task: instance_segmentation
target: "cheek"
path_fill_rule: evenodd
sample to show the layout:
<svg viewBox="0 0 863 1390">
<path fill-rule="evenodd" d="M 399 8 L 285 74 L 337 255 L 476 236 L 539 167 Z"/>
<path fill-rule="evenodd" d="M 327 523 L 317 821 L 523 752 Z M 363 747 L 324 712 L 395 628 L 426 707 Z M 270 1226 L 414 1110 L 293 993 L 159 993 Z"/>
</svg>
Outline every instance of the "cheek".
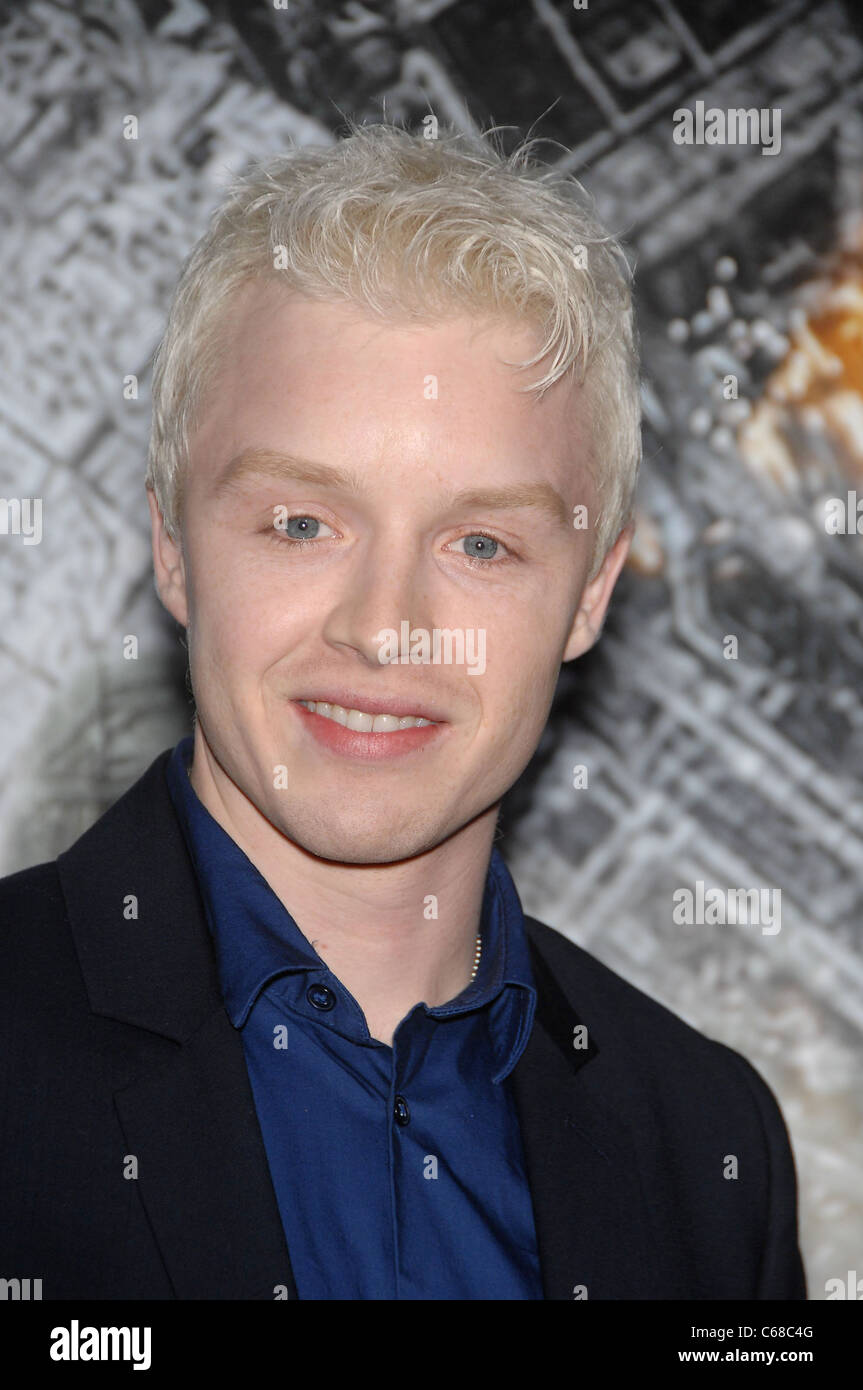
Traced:
<svg viewBox="0 0 863 1390">
<path fill-rule="evenodd" d="M 512 715 L 512 739 L 522 748 L 528 744 L 533 752 L 547 720 L 556 684 L 557 672 L 551 673 L 537 662 L 532 663 L 526 655 L 524 667 L 519 662 L 519 670 L 512 689 L 513 710 Z"/>
<path fill-rule="evenodd" d="M 553 697 L 560 669 L 559 649 L 564 645 L 556 639 L 558 628 L 563 622 L 563 616 L 550 611 L 548 604 L 524 612 L 510 611 L 510 621 L 487 632 L 487 665 L 495 706 L 510 720 L 521 720 L 533 727 L 538 722 L 541 728 Z"/>
<path fill-rule="evenodd" d="M 548 669 L 548 653 L 521 649 L 512 643 L 501 667 L 492 673 L 492 683 L 480 693 L 483 709 L 486 745 L 493 764 L 508 777 L 519 775 L 535 752 L 547 720 L 556 685 L 557 667 L 553 672 Z"/>
<path fill-rule="evenodd" d="M 222 678 L 230 671 L 236 676 L 245 670 L 251 673 L 259 671 L 284 655 L 296 642 L 303 625 L 303 614 L 294 594 L 287 594 L 277 586 L 246 568 L 225 566 L 221 571 L 214 571 L 192 590 L 188 633 L 190 654 L 196 654 L 201 663 L 210 666 L 217 664 Z"/>
</svg>

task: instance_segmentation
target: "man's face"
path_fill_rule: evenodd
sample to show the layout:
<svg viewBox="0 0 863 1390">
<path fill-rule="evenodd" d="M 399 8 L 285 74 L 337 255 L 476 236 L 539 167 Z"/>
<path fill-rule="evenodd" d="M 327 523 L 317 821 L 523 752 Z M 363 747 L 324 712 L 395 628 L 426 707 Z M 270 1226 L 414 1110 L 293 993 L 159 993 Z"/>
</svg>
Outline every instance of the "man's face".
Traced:
<svg viewBox="0 0 863 1390">
<path fill-rule="evenodd" d="M 589 568 L 592 532 L 573 528 L 573 506 L 595 502 L 588 471 L 589 447 L 580 388 L 559 382 L 540 403 L 516 389 L 532 378 L 498 361 L 531 356 L 540 344 L 525 325 L 458 318 L 434 327 L 381 324 L 348 305 L 291 298 L 268 282 L 247 285 L 232 307 L 230 352 L 193 444 L 184 496 L 181 550 L 168 539 L 153 505 L 157 577 L 165 605 L 186 628 L 198 720 L 216 776 L 228 779 L 281 833 L 318 857 L 349 863 L 390 863 L 432 848 L 483 813 L 490 813 L 530 760 L 547 719 L 561 663 L 590 646 L 619 567 L 617 562 L 583 592 Z M 325 701 L 366 712 L 425 717 L 435 723 L 391 732 L 352 731 L 299 703 Z M 434 632 L 460 629 L 466 642 L 464 664 L 382 662 L 378 654 L 409 655 L 424 629 L 434 656 Z M 399 649 L 381 647 L 385 628 L 399 633 Z"/>
</svg>

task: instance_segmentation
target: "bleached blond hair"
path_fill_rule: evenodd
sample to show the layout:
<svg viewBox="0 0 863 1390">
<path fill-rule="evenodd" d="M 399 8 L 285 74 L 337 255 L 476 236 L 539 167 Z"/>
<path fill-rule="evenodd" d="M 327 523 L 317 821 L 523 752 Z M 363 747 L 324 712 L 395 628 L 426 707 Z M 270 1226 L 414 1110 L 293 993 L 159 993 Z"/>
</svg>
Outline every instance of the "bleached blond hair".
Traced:
<svg viewBox="0 0 863 1390">
<path fill-rule="evenodd" d="M 584 385 L 592 439 L 591 467 L 600 505 L 594 521 L 593 574 L 622 528 L 630 521 L 641 450 L 638 345 L 632 307 L 630 266 L 619 242 L 600 224 L 588 195 L 575 178 L 533 159 L 534 140 L 523 140 L 508 157 L 492 138 L 440 128 L 433 140 L 386 122 L 362 125 L 348 119 L 349 134 L 331 145 L 298 147 L 253 168 L 234 182 L 183 266 L 170 307 L 165 334 L 155 354 L 152 387 L 152 426 L 147 475 L 170 534 L 179 537 L 189 443 L 231 340 L 224 322 L 235 292 L 252 279 L 270 279 L 309 298 L 347 301 L 384 320 L 434 324 L 458 312 L 480 318 L 515 316 L 539 331 L 541 347 L 533 357 L 511 365 L 521 371 L 549 359 L 544 375 L 520 389 L 541 396 L 566 374 Z"/>
</svg>

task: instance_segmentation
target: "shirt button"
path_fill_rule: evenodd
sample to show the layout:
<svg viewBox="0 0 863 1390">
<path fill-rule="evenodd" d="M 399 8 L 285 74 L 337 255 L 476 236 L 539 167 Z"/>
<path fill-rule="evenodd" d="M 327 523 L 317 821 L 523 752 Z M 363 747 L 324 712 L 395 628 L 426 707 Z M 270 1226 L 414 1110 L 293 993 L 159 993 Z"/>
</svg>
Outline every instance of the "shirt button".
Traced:
<svg viewBox="0 0 863 1390">
<path fill-rule="evenodd" d="M 336 1003 L 336 995 L 324 984 L 312 984 L 306 992 L 307 999 L 312 1006 L 321 1011 L 330 1011 Z"/>
<path fill-rule="evenodd" d="M 410 1112 L 406 1101 L 403 1096 L 397 1095 L 395 1099 L 394 1110 L 394 1116 L 396 1123 L 401 1126 L 405 1126 L 409 1123 L 410 1117 Z"/>
</svg>

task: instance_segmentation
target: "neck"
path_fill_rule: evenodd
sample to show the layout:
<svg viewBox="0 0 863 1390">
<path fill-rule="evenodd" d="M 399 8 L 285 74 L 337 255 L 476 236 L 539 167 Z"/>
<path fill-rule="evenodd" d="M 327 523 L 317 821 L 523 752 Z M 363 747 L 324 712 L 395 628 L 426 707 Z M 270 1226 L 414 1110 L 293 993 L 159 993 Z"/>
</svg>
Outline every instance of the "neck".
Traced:
<svg viewBox="0 0 863 1390">
<path fill-rule="evenodd" d="M 386 864 L 356 865 L 319 859 L 275 828 L 223 772 L 196 726 L 191 782 L 199 799 L 260 872 L 311 945 L 363 1010 L 371 1036 L 391 1046 L 397 1024 L 419 1001 L 435 1007 L 455 998 L 469 984 L 474 965 L 484 890 L 498 810 L 495 806 L 432 849 L 408 859 Z"/>
</svg>

